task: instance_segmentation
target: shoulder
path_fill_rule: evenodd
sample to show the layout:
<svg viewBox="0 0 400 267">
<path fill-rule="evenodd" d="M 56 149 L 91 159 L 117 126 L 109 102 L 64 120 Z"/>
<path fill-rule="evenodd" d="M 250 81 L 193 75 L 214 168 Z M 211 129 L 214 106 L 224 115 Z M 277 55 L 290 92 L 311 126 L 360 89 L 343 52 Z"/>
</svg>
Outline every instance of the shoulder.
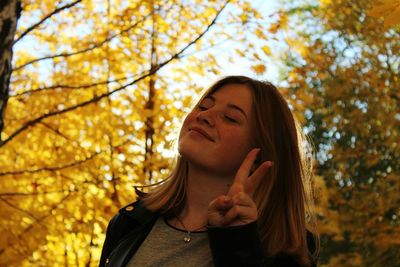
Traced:
<svg viewBox="0 0 400 267">
<path fill-rule="evenodd" d="M 119 210 L 119 214 L 120 214 L 129 218 L 141 224 L 144 224 L 159 216 L 159 212 L 153 212 L 144 207 L 142 202 L 141 200 L 137 200 L 137 201 L 131 203 L 127 205 Z"/>
<path fill-rule="evenodd" d="M 108 230 L 111 234 L 115 234 L 117 232 L 123 234 L 128 231 L 132 230 L 136 226 L 146 225 L 155 219 L 158 215 L 158 213 L 152 212 L 148 210 L 143 206 L 141 200 L 136 201 L 131 203 L 121 208 L 118 213 L 113 216 L 109 223 Z"/>
<path fill-rule="evenodd" d="M 151 212 L 144 207 L 143 206 L 140 200 L 131 203 L 120 209 L 118 213 L 113 216 L 108 225 L 105 239 L 101 255 L 100 266 L 105 265 L 106 260 L 109 256 L 119 245 L 127 236 L 134 237 L 141 237 L 147 231 L 142 231 L 147 229 L 151 229 L 153 223 L 159 214 Z"/>
</svg>

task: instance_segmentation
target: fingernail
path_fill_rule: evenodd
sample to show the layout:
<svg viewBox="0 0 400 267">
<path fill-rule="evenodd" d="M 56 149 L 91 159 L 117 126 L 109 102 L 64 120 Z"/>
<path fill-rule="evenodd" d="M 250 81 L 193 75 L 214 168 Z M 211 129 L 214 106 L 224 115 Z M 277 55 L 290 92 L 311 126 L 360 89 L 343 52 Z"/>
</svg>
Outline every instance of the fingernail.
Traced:
<svg viewBox="0 0 400 267">
<path fill-rule="evenodd" d="M 271 161 L 268 165 L 267 170 L 272 169 L 272 168 L 274 165 L 273 161 L 272 163 Z"/>
</svg>

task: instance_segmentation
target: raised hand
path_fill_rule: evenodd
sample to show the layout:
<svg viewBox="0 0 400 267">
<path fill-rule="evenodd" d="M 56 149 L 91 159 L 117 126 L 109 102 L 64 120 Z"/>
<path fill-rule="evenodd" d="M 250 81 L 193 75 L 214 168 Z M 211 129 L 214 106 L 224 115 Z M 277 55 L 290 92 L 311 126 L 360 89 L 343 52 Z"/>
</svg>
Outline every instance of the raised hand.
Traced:
<svg viewBox="0 0 400 267">
<path fill-rule="evenodd" d="M 245 158 L 237 172 L 233 182 L 227 194 L 219 196 L 210 203 L 208 209 L 208 224 L 211 226 L 235 226 L 247 224 L 257 220 L 258 216 L 257 206 L 256 205 L 252 198 L 256 187 L 264 176 L 268 169 L 273 166 L 273 162 L 269 161 L 264 162 L 249 176 L 250 171 L 260 149 L 256 148 L 251 150 Z"/>
</svg>

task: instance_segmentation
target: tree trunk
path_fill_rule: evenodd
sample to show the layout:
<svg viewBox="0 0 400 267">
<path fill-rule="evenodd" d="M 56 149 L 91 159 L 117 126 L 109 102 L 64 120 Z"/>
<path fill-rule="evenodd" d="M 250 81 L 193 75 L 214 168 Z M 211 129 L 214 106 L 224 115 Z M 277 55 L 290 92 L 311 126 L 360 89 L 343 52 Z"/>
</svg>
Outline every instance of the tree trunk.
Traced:
<svg viewBox="0 0 400 267">
<path fill-rule="evenodd" d="M 153 156 L 154 144 L 154 136 L 155 132 L 154 125 L 154 115 L 155 103 L 155 94 L 156 96 L 155 87 L 156 82 L 155 78 L 156 72 L 149 77 L 149 92 L 147 101 L 145 105 L 145 110 L 152 111 L 151 115 L 147 117 L 145 123 L 146 127 L 145 132 L 145 149 L 143 173 L 146 178 L 150 184 L 152 183 L 153 173 L 153 168 L 151 160 Z M 155 42 L 157 37 L 157 25 L 155 14 L 155 10 L 154 1 L 151 2 L 152 14 L 152 27 L 151 40 L 150 63 L 150 72 L 153 72 L 158 65 L 157 47 Z"/>
<path fill-rule="evenodd" d="M 9 86 L 10 78 L 12 70 L 11 66 L 12 62 L 12 52 L 13 42 L 16 30 L 17 25 L 17 21 L 20 16 L 21 12 L 21 0 L 2 0 L 0 3 L 0 143 L 1 141 L 1 133 L 4 127 L 4 116 L 9 94 Z"/>
</svg>

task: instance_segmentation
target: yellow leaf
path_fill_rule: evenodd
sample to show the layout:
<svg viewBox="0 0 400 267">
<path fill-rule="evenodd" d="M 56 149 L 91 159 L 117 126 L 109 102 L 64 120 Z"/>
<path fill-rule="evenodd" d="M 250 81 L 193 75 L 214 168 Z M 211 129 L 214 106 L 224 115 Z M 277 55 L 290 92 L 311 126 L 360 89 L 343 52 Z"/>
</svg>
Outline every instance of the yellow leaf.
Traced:
<svg viewBox="0 0 400 267">
<path fill-rule="evenodd" d="M 245 54 L 243 53 L 244 52 L 239 49 L 235 49 L 235 51 L 240 55 L 238 56 L 245 57 Z"/>
<path fill-rule="evenodd" d="M 308 51 L 304 43 L 297 39 L 293 39 L 287 38 L 286 40 L 289 46 L 298 53 L 302 56 L 304 57 L 308 56 Z"/>
<path fill-rule="evenodd" d="M 271 24 L 270 28 L 268 30 L 270 33 L 275 34 L 279 29 L 280 25 L 276 23 L 272 24 Z"/>
<path fill-rule="evenodd" d="M 263 74 L 266 70 L 266 68 L 264 64 L 259 64 L 251 67 L 256 73 L 257 74 Z"/>
<path fill-rule="evenodd" d="M 255 59 L 260 61 L 261 59 L 257 53 L 253 53 L 253 55 L 255 58 Z"/>
<path fill-rule="evenodd" d="M 271 51 L 269 47 L 267 46 L 263 46 L 262 48 L 263 52 L 267 55 L 271 55 Z"/>
</svg>

